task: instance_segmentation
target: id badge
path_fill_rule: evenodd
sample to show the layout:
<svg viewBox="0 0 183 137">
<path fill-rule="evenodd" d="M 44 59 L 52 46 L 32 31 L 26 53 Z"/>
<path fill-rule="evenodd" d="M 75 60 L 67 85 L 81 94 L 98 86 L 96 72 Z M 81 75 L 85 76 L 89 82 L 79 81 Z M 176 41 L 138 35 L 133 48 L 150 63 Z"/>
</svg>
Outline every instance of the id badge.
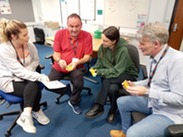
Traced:
<svg viewBox="0 0 183 137">
<path fill-rule="evenodd" d="M 72 58 L 72 62 L 76 62 L 80 59 L 77 58 Z"/>
</svg>

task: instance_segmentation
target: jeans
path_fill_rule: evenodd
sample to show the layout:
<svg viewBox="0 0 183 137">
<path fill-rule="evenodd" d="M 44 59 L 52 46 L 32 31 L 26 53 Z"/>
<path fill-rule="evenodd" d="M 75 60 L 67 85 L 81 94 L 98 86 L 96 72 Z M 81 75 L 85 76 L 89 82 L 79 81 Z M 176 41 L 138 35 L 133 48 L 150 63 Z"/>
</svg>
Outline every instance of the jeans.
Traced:
<svg viewBox="0 0 183 137">
<path fill-rule="evenodd" d="M 121 97 L 117 99 L 117 103 L 121 118 L 122 126 L 122 131 L 125 133 L 127 137 L 164 137 L 168 136 L 167 133 L 166 129 L 169 125 L 174 124 L 174 122 L 165 116 L 161 115 L 152 114 L 152 109 L 150 108 L 148 108 L 148 97 L 144 96 L 124 96 L 126 97 Z M 133 125 L 133 120 L 131 114 L 131 112 L 135 112 L 134 111 L 143 113 L 149 116 L 147 116 L 147 117 Z"/>
</svg>

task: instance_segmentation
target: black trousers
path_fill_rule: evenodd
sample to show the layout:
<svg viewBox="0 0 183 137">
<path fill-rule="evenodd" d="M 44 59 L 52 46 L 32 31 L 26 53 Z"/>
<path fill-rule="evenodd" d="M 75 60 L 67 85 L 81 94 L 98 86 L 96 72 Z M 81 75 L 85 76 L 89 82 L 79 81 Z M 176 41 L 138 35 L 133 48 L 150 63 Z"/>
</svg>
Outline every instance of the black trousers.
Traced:
<svg viewBox="0 0 183 137">
<path fill-rule="evenodd" d="M 29 81 L 23 80 L 25 81 L 13 81 L 13 84 L 14 92 L 10 93 L 12 94 L 23 98 L 24 102 L 23 106 L 24 108 L 27 107 L 32 107 L 33 109 L 33 111 L 39 111 L 40 107 L 41 94 L 41 90 L 39 84 L 40 84 L 39 82 L 35 82 Z"/>
<path fill-rule="evenodd" d="M 135 77 L 128 74 L 122 73 L 121 75 L 116 78 L 112 78 L 106 79 L 108 78 L 102 78 L 102 85 L 100 91 L 98 93 L 95 103 L 97 103 L 103 105 L 106 103 L 106 100 L 109 95 L 109 97 L 111 105 L 110 112 L 113 113 L 117 110 L 117 105 L 116 101 L 119 96 L 119 89 L 122 88 L 123 88 L 121 84 L 124 80 L 128 80 L 135 81 L 136 79 Z"/>
<path fill-rule="evenodd" d="M 77 69 L 72 71 L 69 73 L 65 73 L 59 72 L 53 68 L 52 68 L 48 76 L 50 80 L 50 81 L 55 80 L 60 80 L 64 79 L 65 76 L 68 76 L 70 78 L 71 82 L 73 85 L 73 90 L 70 97 L 70 100 L 72 104 L 79 104 L 80 102 L 80 94 L 83 88 L 84 84 L 83 75 L 84 77 L 84 71 L 81 67 L 81 69 Z M 61 88 L 63 89 L 59 89 L 49 90 L 59 94 L 65 94 L 67 92 L 67 88 Z"/>
</svg>

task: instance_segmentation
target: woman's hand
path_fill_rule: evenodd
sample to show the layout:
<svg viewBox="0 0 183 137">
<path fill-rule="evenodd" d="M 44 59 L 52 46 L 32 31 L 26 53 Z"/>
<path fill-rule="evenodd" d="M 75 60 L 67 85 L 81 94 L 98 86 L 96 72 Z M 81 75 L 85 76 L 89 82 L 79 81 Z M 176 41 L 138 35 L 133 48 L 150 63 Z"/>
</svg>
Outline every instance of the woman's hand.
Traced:
<svg viewBox="0 0 183 137">
<path fill-rule="evenodd" d="M 41 74 L 38 80 L 38 81 L 43 82 L 49 82 L 50 81 L 47 75 L 43 74 Z"/>
</svg>

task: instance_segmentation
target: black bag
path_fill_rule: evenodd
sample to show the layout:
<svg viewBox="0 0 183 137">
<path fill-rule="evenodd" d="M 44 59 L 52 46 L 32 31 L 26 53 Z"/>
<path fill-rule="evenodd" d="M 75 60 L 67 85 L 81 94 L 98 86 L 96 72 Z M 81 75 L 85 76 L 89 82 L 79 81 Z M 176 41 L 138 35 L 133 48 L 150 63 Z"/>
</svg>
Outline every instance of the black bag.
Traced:
<svg viewBox="0 0 183 137">
<path fill-rule="evenodd" d="M 45 35 L 43 29 L 39 28 L 34 28 L 35 40 L 36 43 L 40 44 L 44 44 L 45 42 Z"/>
</svg>

